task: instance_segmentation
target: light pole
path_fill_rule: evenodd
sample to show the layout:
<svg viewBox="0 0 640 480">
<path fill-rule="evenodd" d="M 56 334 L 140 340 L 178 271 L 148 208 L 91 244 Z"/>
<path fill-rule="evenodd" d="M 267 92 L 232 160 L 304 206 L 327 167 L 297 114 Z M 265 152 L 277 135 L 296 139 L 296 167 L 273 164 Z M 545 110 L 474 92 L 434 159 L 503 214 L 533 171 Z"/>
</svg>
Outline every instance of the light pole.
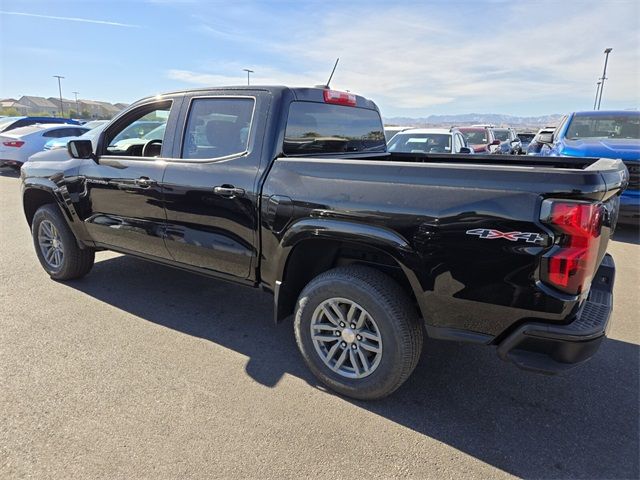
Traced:
<svg viewBox="0 0 640 480">
<path fill-rule="evenodd" d="M 609 55 L 612 50 L 612 48 L 607 48 L 604 50 L 605 56 L 605 61 L 604 66 L 603 75 L 601 79 L 601 83 L 598 102 L 598 106 L 597 110 L 600 110 L 600 107 L 604 85 L 606 77 L 606 72 L 608 60 Z"/>
<path fill-rule="evenodd" d="M 596 108 L 598 97 L 599 92 L 601 83 L 601 81 L 598 81 L 597 83 L 596 92 L 595 96 L 593 109 L 596 110 Z"/>
<path fill-rule="evenodd" d="M 250 74 L 255 72 L 253 70 L 247 69 L 246 68 L 242 70 L 247 72 L 247 85 L 250 85 Z"/>
<path fill-rule="evenodd" d="M 79 119 L 80 117 L 78 102 L 78 93 L 80 93 L 75 91 L 73 92 L 72 92 L 75 96 L 76 111 L 76 115 L 77 115 Z"/>
<path fill-rule="evenodd" d="M 54 75 L 53 77 L 58 79 L 59 93 L 60 105 L 61 117 L 64 117 L 64 113 L 62 100 L 61 87 L 61 79 L 64 79 L 65 77 L 58 75 Z"/>
</svg>

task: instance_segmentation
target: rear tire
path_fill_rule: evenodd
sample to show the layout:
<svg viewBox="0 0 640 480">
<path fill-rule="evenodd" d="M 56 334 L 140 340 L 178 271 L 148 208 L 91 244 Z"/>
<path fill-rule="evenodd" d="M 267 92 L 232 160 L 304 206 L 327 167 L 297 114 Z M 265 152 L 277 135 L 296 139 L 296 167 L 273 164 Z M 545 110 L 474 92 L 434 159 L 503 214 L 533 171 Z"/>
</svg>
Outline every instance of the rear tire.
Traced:
<svg viewBox="0 0 640 480">
<path fill-rule="evenodd" d="M 41 264 L 50 277 L 56 280 L 69 280 L 83 277 L 90 271 L 94 263 L 95 253 L 93 249 L 81 249 L 78 245 L 75 237 L 58 207 L 52 204 L 48 204 L 39 208 L 35 213 L 32 224 L 32 235 L 36 253 Z"/>
<path fill-rule="evenodd" d="M 423 340 L 422 328 L 411 300 L 393 279 L 375 269 L 356 265 L 351 265 L 330 270 L 319 275 L 304 288 L 298 300 L 295 315 L 294 327 L 297 344 L 307 365 L 315 376 L 327 387 L 343 395 L 357 399 L 368 400 L 382 398 L 392 393 L 404 383 L 417 365 L 421 352 Z"/>
</svg>

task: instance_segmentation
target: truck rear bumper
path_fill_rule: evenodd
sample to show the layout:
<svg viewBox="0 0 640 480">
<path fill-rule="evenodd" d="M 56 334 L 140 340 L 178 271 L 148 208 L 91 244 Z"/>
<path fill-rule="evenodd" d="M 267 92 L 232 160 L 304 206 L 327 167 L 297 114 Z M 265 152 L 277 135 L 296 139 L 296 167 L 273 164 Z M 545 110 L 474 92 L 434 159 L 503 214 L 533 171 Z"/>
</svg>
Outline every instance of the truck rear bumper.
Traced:
<svg viewBox="0 0 640 480">
<path fill-rule="evenodd" d="M 555 374 L 571 368 L 589 359 L 595 354 L 606 334 L 613 305 L 613 288 L 615 273 L 615 265 L 612 257 L 606 254 L 592 282 L 590 293 L 576 317 L 571 323 L 562 325 L 534 322 L 523 324 L 498 345 L 498 354 L 503 360 L 512 362 L 520 368 L 547 374 Z"/>
</svg>

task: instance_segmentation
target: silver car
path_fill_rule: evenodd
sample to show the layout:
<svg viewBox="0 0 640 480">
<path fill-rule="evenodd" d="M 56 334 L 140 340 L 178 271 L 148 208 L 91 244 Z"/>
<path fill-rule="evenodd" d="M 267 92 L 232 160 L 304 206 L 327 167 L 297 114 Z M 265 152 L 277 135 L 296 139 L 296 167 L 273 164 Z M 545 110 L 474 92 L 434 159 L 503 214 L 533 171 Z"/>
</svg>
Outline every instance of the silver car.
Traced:
<svg viewBox="0 0 640 480">
<path fill-rule="evenodd" d="M 79 136 L 88 131 L 88 129 L 82 126 L 63 124 L 36 124 L 26 127 L 22 127 L 0 134 L 0 167 L 7 166 L 18 169 L 25 163 L 30 156 L 42 150 L 47 142 L 54 138 L 74 136 Z"/>
</svg>

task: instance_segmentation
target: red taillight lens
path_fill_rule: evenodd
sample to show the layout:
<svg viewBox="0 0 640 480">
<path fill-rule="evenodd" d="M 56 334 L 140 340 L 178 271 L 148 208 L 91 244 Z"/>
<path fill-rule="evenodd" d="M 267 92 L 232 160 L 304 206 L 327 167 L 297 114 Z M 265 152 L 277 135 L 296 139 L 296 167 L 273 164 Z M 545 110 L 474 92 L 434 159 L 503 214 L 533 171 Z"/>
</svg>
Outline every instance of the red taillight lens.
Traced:
<svg viewBox="0 0 640 480">
<path fill-rule="evenodd" d="M 9 147 L 13 147 L 20 148 L 26 142 L 22 141 L 4 141 L 6 142 L 2 142 L 4 146 Z"/>
<path fill-rule="evenodd" d="M 545 258 L 543 265 L 543 278 L 557 288 L 567 293 L 578 294 L 589 288 L 592 277 L 595 272 L 600 240 L 600 232 L 602 221 L 602 206 L 597 204 L 572 202 L 554 201 L 548 201 L 546 208 L 549 213 L 543 220 L 560 234 L 559 242 Z"/>
<path fill-rule="evenodd" d="M 343 92 L 332 90 L 325 89 L 323 92 L 324 98 L 325 103 L 330 103 L 351 106 L 356 106 L 357 101 L 356 96 L 347 92 Z"/>
</svg>

